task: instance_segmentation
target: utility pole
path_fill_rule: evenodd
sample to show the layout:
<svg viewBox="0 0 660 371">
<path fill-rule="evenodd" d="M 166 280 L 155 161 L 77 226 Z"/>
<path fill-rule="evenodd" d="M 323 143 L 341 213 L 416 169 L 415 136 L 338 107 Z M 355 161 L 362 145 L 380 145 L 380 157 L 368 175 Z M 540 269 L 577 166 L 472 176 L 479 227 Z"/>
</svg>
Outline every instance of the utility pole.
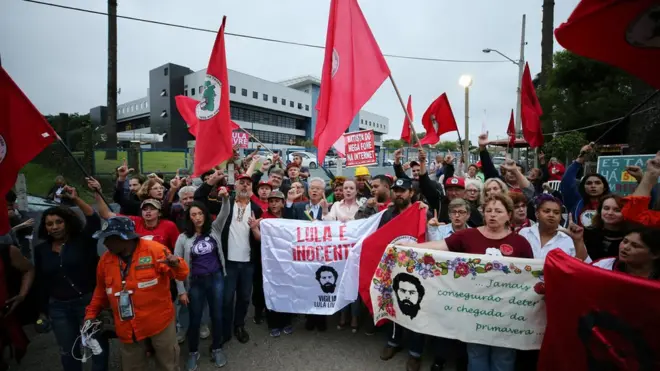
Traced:
<svg viewBox="0 0 660 371">
<path fill-rule="evenodd" d="M 117 160 L 117 66 L 117 0 L 108 0 L 108 55 L 107 66 L 108 70 L 107 93 L 106 145 L 107 149 L 105 156 L 105 160 Z"/>
<path fill-rule="evenodd" d="M 548 76 L 553 66 L 553 54 L 554 32 L 554 8 L 555 4 L 554 0 L 543 0 L 542 32 L 541 51 L 541 75 L 540 82 L 543 87 L 547 82 Z"/>
<path fill-rule="evenodd" d="M 525 34 L 526 16 L 527 15 L 523 14 L 522 19 L 522 28 L 521 35 L 520 54 L 518 63 L 519 71 L 518 80 L 517 97 L 516 114 L 515 129 L 517 138 L 522 136 L 521 108 L 521 86 L 525 65 Z M 514 158 L 517 162 L 520 158 L 520 151 L 518 148 L 514 148 Z"/>
</svg>

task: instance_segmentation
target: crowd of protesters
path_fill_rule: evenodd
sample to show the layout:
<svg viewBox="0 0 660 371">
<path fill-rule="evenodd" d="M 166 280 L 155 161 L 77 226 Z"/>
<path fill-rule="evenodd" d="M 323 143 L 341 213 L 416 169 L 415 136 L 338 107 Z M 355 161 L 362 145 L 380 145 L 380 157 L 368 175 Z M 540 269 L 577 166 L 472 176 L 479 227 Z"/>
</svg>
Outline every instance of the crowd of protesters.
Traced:
<svg viewBox="0 0 660 371">
<path fill-rule="evenodd" d="M 353 177 L 336 176 L 324 169 L 331 181 L 311 175 L 298 156 L 288 165 L 276 154 L 266 159 L 255 153 L 233 159 L 235 174 L 212 168 L 198 179 L 177 176 L 166 183 L 162 174 L 137 175 L 124 163 L 117 168 L 113 199 L 121 207 L 117 214 L 102 200 L 100 182 L 86 178 L 88 188 L 97 194 L 95 209 L 78 196 L 78 191 L 59 176 L 49 197 L 61 205 L 42 212 L 37 235 L 42 242 L 34 246 L 32 263 L 23 256 L 20 239 L 32 223 L 15 210 L 16 195 L 8 195 L 8 211 L 13 230 L 0 247 L 0 272 L 5 279 L 0 286 L 0 300 L 7 303 L 0 321 L 0 347 L 12 347 L 12 356 L 19 360 L 26 354 L 28 340 L 21 328 L 32 310 L 38 332 L 53 331 L 60 349 L 61 367 L 66 371 L 82 370 L 81 349 L 75 345 L 82 326 L 100 324 L 95 338 L 103 351 L 92 357 L 94 371 L 108 370 L 109 337 L 119 338 L 123 371 L 147 369 L 147 358 L 154 358 L 158 370 L 180 370 L 179 344 L 187 341 L 186 370 L 197 370 L 201 359 L 200 338 L 213 338 L 207 355 L 218 368 L 230 362 L 222 346 L 233 339 L 245 345 L 251 337 L 246 328 L 250 303 L 254 308 L 253 321 L 260 326 L 265 321 L 273 338 L 294 334 L 293 315 L 267 310 L 263 289 L 260 221 L 273 218 L 350 221 L 383 212 L 379 229 L 417 201 L 428 210 L 427 242 L 422 247 L 472 254 L 502 255 L 495 247 L 503 241 L 513 249 L 512 257 L 544 259 L 549 251 L 558 248 L 577 259 L 598 267 L 654 280 L 660 278 L 660 209 L 652 193 L 660 176 L 660 153 L 643 169 L 631 167 L 627 171 L 640 182 L 634 194 L 623 198 L 611 192 L 607 179 L 596 173 L 577 178 L 593 148 L 587 145 L 566 169 L 553 157 L 547 164 L 543 155 L 539 155 L 540 168 L 528 169 L 508 158 L 497 170 L 488 152 L 488 135 L 479 136 L 479 162 L 470 165 L 450 155 L 438 156 L 427 166 L 427 153 L 420 148 L 417 159 L 404 163 L 401 149 L 394 153 L 393 175 L 370 175 L 368 167 L 356 167 Z M 461 370 L 535 370 L 536 352 L 465 343 L 413 333 L 396 325 L 389 327 L 380 358 L 386 362 L 406 345 L 408 350 L 407 370 L 419 370 L 426 345 L 433 357 L 431 370 L 442 370 L 450 360 Z M 374 335 L 377 331 L 358 300 L 340 311 L 337 328 Z M 307 331 L 328 331 L 328 316 L 306 315 L 304 327 Z M 547 181 L 562 181 L 558 192 L 548 189 Z M 101 257 L 97 252 L 97 239 L 108 249 Z M 71 207 L 79 208 L 84 221 Z M 0 371 L 9 367 L 4 359 Z M 410 332 L 404 345 L 404 332 Z"/>
</svg>

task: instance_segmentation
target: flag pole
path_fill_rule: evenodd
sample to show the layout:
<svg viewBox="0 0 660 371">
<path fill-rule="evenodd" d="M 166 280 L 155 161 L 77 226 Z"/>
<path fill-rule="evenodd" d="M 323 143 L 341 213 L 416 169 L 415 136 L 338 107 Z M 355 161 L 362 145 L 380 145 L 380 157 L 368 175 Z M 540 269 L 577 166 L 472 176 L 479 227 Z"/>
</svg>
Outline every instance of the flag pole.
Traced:
<svg viewBox="0 0 660 371">
<path fill-rule="evenodd" d="M 244 132 L 256 142 L 262 146 L 273 155 L 275 154 L 272 150 L 263 143 L 260 141 L 253 135 L 245 129 L 239 126 L 239 129 L 243 131 Z"/>
<path fill-rule="evenodd" d="M 409 114 L 407 110 L 401 95 L 395 82 L 393 79 L 392 75 L 390 72 L 389 77 L 389 78 L 392 84 L 400 102 L 401 106 L 408 121 L 412 132 L 415 137 L 420 148 L 421 149 L 423 149 L 419 138 L 414 128 L 412 119 Z"/>
<path fill-rule="evenodd" d="M 459 146 L 461 150 L 461 154 L 463 158 L 464 162 L 469 162 L 469 159 L 466 155 L 464 151 L 464 146 Z M 461 137 L 460 132 L 461 131 L 457 130 L 458 140 L 459 138 L 459 143 L 463 143 L 463 141 Z"/>
<path fill-rule="evenodd" d="M 73 154 L 69 147 L 65 144 L 59 135 L 57 135 L 57 140 L 62 147 L 63 147 L 66 152 L 74 161 L 76 165 L 81 171 L 86 178 L 92 178 L 91 176 L 80 162 Z M 98 189 L 93 190 L 99 195 L 106 205 L 110 208 L 110 205 L 101 192 L 100 193 Z"/>
</svg>

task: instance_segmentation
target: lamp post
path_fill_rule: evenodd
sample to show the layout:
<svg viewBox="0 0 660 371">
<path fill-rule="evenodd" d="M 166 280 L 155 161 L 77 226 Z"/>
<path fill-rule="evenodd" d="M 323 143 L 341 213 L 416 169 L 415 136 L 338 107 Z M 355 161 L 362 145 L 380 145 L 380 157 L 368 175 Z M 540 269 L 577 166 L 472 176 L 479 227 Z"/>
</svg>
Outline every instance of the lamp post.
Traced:
<svg viewBox="0 0 660 371">
<path fill-rule="evenodd" d="M 465 130 L 464 149 L 463 153 L 467 157 L 463 160 L 468 161 L 469 155 L 469 90 L 471 85 L 473 81 L 471 76 L 467 75 L 462 75 L 459 79 L 459 85 L 463 86 L 465 91 Z"/>
<path fill-rule="evenodd" d="M 517 136 L 520 135 L 522 129 L 521 118 L 521 84 L 524 71 L 525 62 L 524 47 L 526 45 L 525 36 L 526 15 L 523 13 L 522 20 L 522 28 L 521 37 L 520 54 L 519 59 L 515 60 L 495 49 L 488 48 L 481 50 L 485 53 L 489 53 L 493 52 L 498 54 L 511 62 L 518 67 L 518 79 L 516 112 L 515 130 Z M 519 161 L 519 150 L 514 147 L 514 158 Z"/>
</svg>

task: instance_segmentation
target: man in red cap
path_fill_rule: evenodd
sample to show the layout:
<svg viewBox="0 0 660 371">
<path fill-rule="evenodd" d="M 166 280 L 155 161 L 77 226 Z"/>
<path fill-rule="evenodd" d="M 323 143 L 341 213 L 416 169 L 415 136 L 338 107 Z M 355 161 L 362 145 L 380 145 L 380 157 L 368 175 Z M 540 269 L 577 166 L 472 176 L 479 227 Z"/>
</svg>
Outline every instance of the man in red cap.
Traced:
<svg viewBox="0 0 660 371">
<path fill-rule="evenodd" d="M 264 181 L 259 181 L 257 187 L 257 194 L 253 193 L 251 197 L 251 201 L 255 203 L 261 207 L 262 211 L 266 211 L 268 207 L 268 200 L 269 196 L 272 191 L 273 187 L 272 187 L 271 183 Z"/>
</svg>

